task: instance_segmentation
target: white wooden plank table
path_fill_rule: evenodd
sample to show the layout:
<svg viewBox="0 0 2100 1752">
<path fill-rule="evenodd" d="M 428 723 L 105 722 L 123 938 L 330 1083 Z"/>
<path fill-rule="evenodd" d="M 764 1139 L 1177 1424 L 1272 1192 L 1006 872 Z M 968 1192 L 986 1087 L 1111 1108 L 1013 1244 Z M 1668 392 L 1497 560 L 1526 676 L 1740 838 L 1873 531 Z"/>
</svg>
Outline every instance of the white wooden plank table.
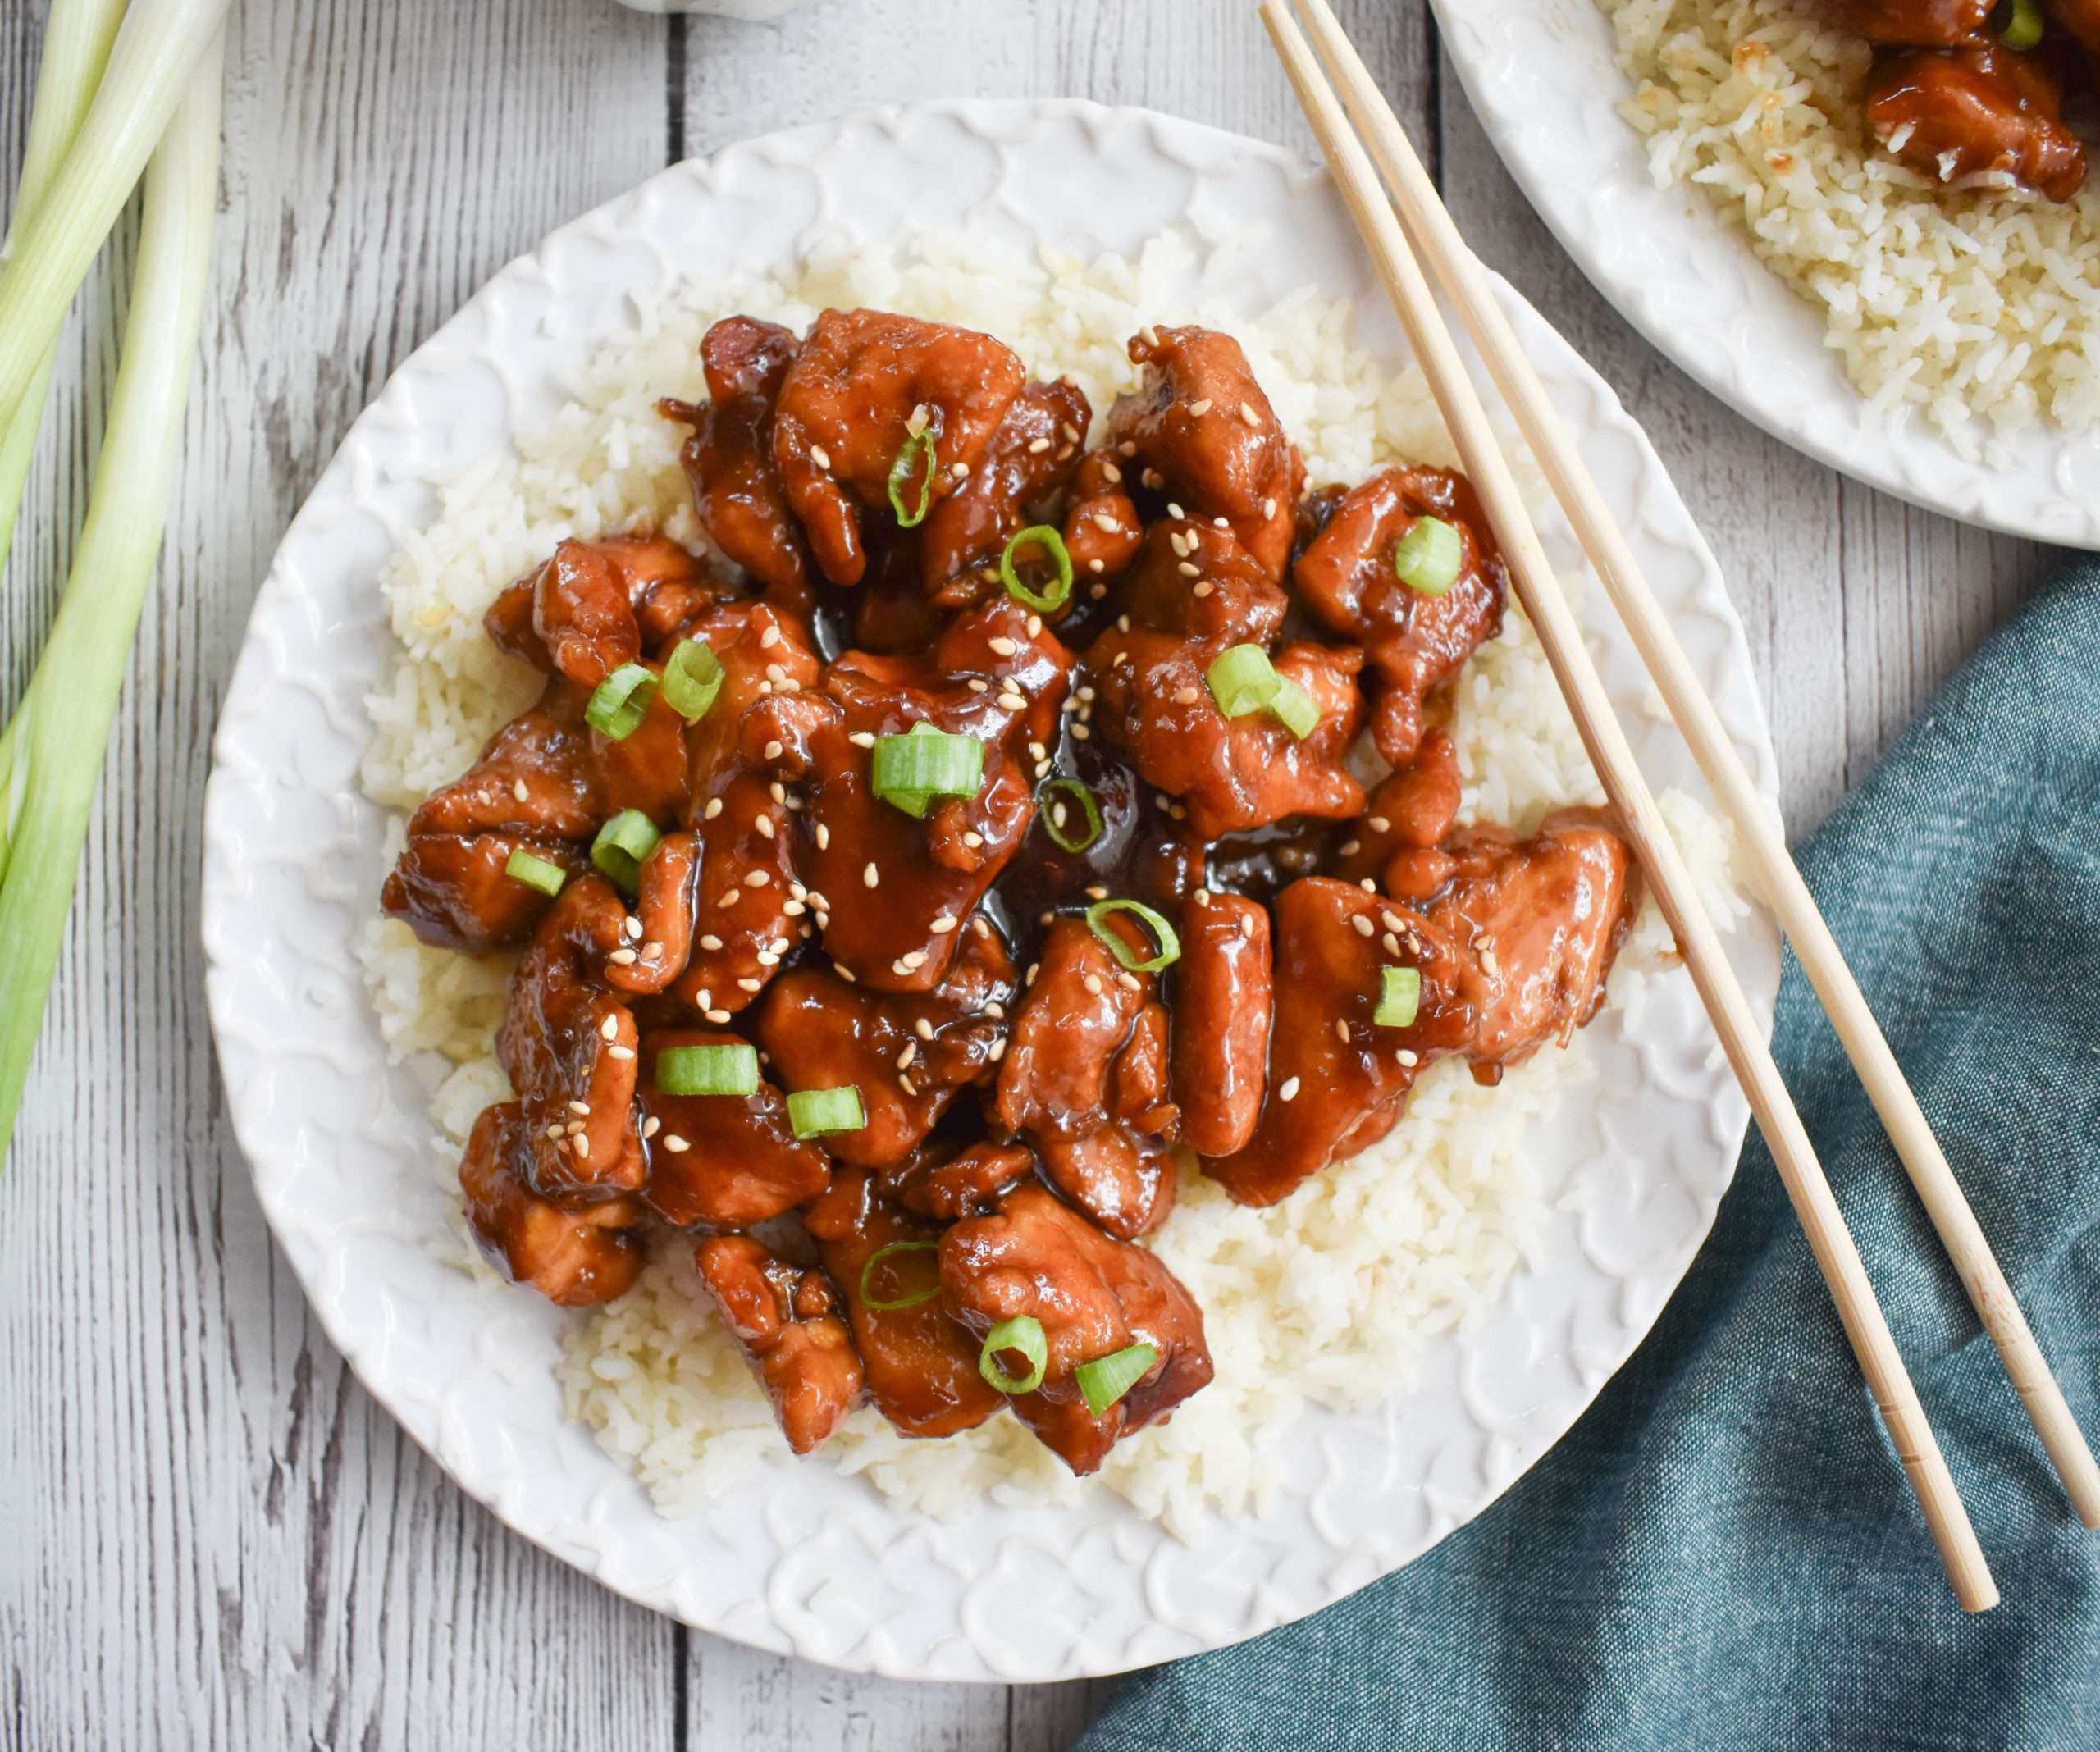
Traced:
<svg viewBox="0 0 2100 1752">
<path fill-rule="evenodd" d="M 1249 4 L 1220 0 L 823 0 L 774 25 L 644 17 L 604 0 L 245 0 L 230 43 L 223 196 L 214 285 L 168 549 L 118 723 L 43 1043 L 0 1198 L 0 1742 L 10 1747 L 150 1746 L 1040 1749 L 1070 1745 L 1109 1687 L 979 1688 L 873 1681 L 749 1652 L 627 1605 L 518 1539 L 459 1493 L 360 1390 L 316 1325 L 262 1223 L 226 1121 L 205 1024 L 197 930 L 200 810 L 209 738 L 254 591 L 281 532 L 355 414 L 399 361 L 489 274 L 550 228 L 684 154 L 871 103 L 943 95 L 1078 95 L 1152 106 L 1303 148 L 1308 143 Z M 1848 483 L 1751 429 L 1661 360 L 1587 288 L 1500 171 L 1440 58 L 1422 0 L 1350 0 L 1344 16 L 1433 160 L 1462 226 L 1612 381 L 1648 429 L 1719 555 L 1746 623 L 1779 746 L 1789 828 L 1810 828 L 1971 648 L 2055 563 L 2035 545 L 1965 530 Z M 71 547 L 122 313 L 122 271 L 98 273 L 75 317 L 0 610 L 0 706 L 19 697 Z M 45 2 L 0 7 L 0 174 L 13 186 Z"/>
</svg>

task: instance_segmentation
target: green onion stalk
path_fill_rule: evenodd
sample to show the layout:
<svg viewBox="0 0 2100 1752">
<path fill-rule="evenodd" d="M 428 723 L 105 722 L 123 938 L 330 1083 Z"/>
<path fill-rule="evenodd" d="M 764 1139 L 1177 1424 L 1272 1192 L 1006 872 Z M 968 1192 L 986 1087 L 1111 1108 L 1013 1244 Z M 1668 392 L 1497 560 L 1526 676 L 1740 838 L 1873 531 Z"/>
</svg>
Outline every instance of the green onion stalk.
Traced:
<svg viewBox="0 0 2100 1752">
<path fill-rule="evenodd" d="M 48 346 L 48 335 L 24 336 L 8 314 L 25 308 L 16 277 L 46 236 L 42 217 L 56 213 L 89 224 L 76 171 L 130 46 L 154 43 L 174 51 L 164 27 L 211 15 L 200 53 L 186 59 L 187 89 L 153 132 L 162 136 L 148 167 L 132 294 L 102 450 L 70 577 L 48 641 L 0 753 L 0 1155 L 11 1138 L 55 969 L 98 778 L 148 586 L 156 567 L 201 324 L 217 192 L 222 57 L 216 25 L 225 8 L 160 0 L 134 0 L 89 120 L 0 278 L 0 406 L 13 409 Z M 154 87 L 161 71 L 133 66 L 128 76 Z M 128 152 L 131 136 L 113 130 Z"/>
<path fill-rule="evenodd" d="M 34 104 L 7 245 L 0 250 L 0 264 L 14 254 L 16 243 L 34 217 L 80 128 L 101 79 L 125 9 L 124 0 L 63 0 L 55 7 L 47 27 Z M 5 563 L 30 464 L 57 353 L 55 335 L 38 362 L 21 400 L 0 432 L 0 564 Z"/>
</svg>

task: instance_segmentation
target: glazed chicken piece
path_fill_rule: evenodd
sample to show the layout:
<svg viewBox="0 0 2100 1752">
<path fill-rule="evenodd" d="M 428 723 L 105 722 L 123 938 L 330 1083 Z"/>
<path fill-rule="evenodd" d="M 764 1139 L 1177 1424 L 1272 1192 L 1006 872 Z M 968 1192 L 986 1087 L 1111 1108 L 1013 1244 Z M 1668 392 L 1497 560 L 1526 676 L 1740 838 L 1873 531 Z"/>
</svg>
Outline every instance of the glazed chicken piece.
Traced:
<svg viewBox="0 0 2100 1752">
<path fill-rule="evenodd" d="M 1331 628 L 1362 645 L 1382 687 L 1372 714 L 1372 733 L 1380 753 L 1394 767 L 1406 764 L 1424 733 L 1426 696 L 1458 672 L 1480 644 L 1500 632 L 1506 587 L 1506 571 L 1469 483 L 1456 475 L 1426 467 L 1385 469 L 1347 495 L 1294 568 L 1294 581 L 1306 606 Z M 1456 582 L 1441 595 L 1427 595 L 1402 582 L 1394 568 L 1395 547 L 1419 518 L 1431 515 L 1458 530 L 1462 559 Z"/>
<path fill-rule="evenodd" d="M 1878 51 L 1869 85 L 1866 116 L 1873 134 L 1899 161 L 1930 178 L 1948 183 L 1988 171 L 2003 171 L 2052 199 L 2063 203 L 2074 198 L 2085 181 L 2086 160 L 2082 143 L 2061 121 L 2061 84 L 2041 57 L 1984 40 L 1945 49 L 1900 49 Z"/>
<path fill-rule="evenodd" d="M 498 648 L 590 690 L 620 664 L 634 660 L 664 629 L 713 600 L 719 593 L 692 554 L 667 537 L 632 535 L 588 542 L 573 538 L 563 541 L 544 566 L 504 589 L 484 618 L 486 629 Z"/>
<path fill-rule="evenodd" d="M 601 982 L 608 956 L 625 946 L 626 908 L 609 883 L 593 874 L 570 882 L 551 907 L 514 973 L 497 1045 L 498 1056 L 521 1102 L 532 1157 L 531 1183 L 546 1195 L 601 1195 L 635 1191 L 642 1184 L 645 1168 L 635 1114 L 637 1027 L 630 1010 Z"/>
<path fill-rule="evenodd" d="M 806 604 L 810 568 L 805 542 L 784 495 L 773 456 L 774 413 L 783 380 L 799 349 L 793 334 L 778 325 L 742 315 L 717 322 L 703 338 L 700 352 L 710 401 L 701 408 L 669 400 L 660 405 L 665 417 L 696 428 L 681 451 L 701 521 L 725 557 L 746 570 L 783 609 L 799 613 Z"/>
<path fill-rule="evenodd" d="M 663 1092 L 655 1081 L 658 1056 L 676 1047 L 739 1044 L 739 1037 L 725 1032 L 663 1029 L 642 1038 L 639 1044 L 642 1144 L 646 1166 L 646 1200 L 656 1214 L 675 1226 L 737 1230 L 764 1222 L 819 1195 L 829 1183 L 829 1160 L 815 1143 L 795 1138 L 780 1090 L 762 1077 L 753 1095 L 678 1095 Z"/>
<path fill-rule="evenodd" d="M 1125 971 L 1083 919 L 1066 916 L 1052 924 L 1014 1018 L 1009 1047 L 1001 1066 L 993 1111 L 1008 1132 L 1029 1134 L 1046 1172 L 1062 1191 L 1107 1230 L 1126 1239 L 1156 1227 L 1171 1208 L 1175 1188 L 1171 1145 L 1180 1117 L 1166 1097 L 1167 1032 L 1166 1009 L 1154 997 L 1155 975 Z M 1121 929 L 1122 915 L 1109 915 L 1109 928 Z"/>
<path fill-rule="evenodd" d="M 610 1301 L 631 1288 L 642 1259 L 633 1225 L 641 1215 L 631 1199 L 600 1200 L 568 1209 L 541 1195 L 529 1184 L 533 1152 L 520 1102 L 492 1104 L 478 1116 L 460 1164 L 459 1178 L 466 1214 L 482 1250 L 512 1281 L 530 1285 L 562 1307 L 583 1307 Z"/>
<path fill-rule="evenodd" d="M 1388 775 L 1370 795 L 1363 818 L 1331 865 L 1330 873 L 1345 881 L 1376 880 L 1387 894 L 1411 904 L 1430 899 L 1449 881 L 1454 868 L 1452 859 L 1440 848 L 1456 818 L 1463 795 L 1455 745 L 1441 728 L 1427 732 L 1410 761 Z"/>
<path fill-rule="evenodd" d="M 636 906 L 632 915 L 621 921 L 624 942 L 606 958 L 601 974 L 607 984 L 622 993 L 640 996 L 662 992 L 684 969 L 692 945 L 701 849 L 696 836 L 679 831 L 665 836 L 643 861 L 637 874 Z"/>
<path fill-rule="evenodd" d="M 755 1001 L 810 927 L 792 853 L 793 817 L 765 780 L 739 769 L 726 774 L 701 813 L 701 835 L 705 848 L 697 883 L 696 938 L 673 992 L 682 1005 L 718 1025 Z"/>
<path fill-rule="evenodd" d="M 1144 544 L 1146 529 L 1128 492 L 1123 468 L 1112 451 L 1090 451 L 1080 462 L 1073 477 L 1062 529 L 1063 538 L 1074 568 L 1075 600 L 1081 591 L 1097 600 L 1128 568 Z"/>
<path fill-rule="evenodd" d="M 881 1167 L 876 1185 L 883 1198 L 913 1213 L 944 1222 L 990 1213 L 1005 1192 L 1030 1175 L 1037 1165 L 1033 1153 L 1024 1146 L 979 1143 L 957 1152 L 952 1145 L 930 1139 L 906 1155 Z"/>
<path fill-rule="evenodd" d="M 884 992 L 927 992 L 946 979 L 964 924 L 1019 846 L 1034 815 L 1034 786 L 1057 735 L 1072 659 L 1038 617 L 1005 594 L 955 619 L 930 651 L 902 658 L 848 652 L 829 666 L 821 690 L 762 700 L 745 718 L 742 736 L 746 760 L 808 791 L 808 842 L 799 854 L 827 952 L 856 983 Z M 973 797 L 938 797 L 916 819 L 872 790 L 872 751 L 877 737 L 908 733 L 919 723 L 984 743 L 982 786 Z"/>
<path fill-rule="evenodd" d="M 1248 553 L 1230 532 L 1189 519 L 1167 518 L 1155 522 L 1147 532 L 1143 550 L 1118 595 L 1117 605 L 1136 627 L 1203 642 L 1218 650 L 1238 642 L 1270 646 L 1281 631 L 1290 604 L 1285 592 Z"/>
<path fill-rule="evenodd" d="M 963 1089 L 990 1076 L 1007 1031 L 1003 1018 L 1015 990 L 1015 968 L 999 936 L 980 915 L 960 933 L 961 947 L 940 986 L 920 995 L 870 992 L 817 967 L 797 969 L 775 983 L 757 1020 L 756 1038 L 771 1056 L 781 1081 L 795 1090 L 852 1086 L 859 1089 L 866 1123 L 861 1129 L 827 1136 L 826 1147 L 838 1160 L 877 1167 L 899 1161 L 918 1147 Z"/>
<path fill-rule="evenodd" d="M 934 501 L 919 530 L 924 591 L 946 606 L 967 606 L 1000 586 L 996 571 L 989 580 L 979 575 L 983 568 L 995 568 L 1008 539 L 1064 491 L 1077 466 L 1078 451 L 1093 415 L 1086 396 L 1069 378 L 1052 382 L 1028 384 L 1008 405 L 981 457 L 959 486 Z M 917 507 L 917 478 L 903 493 L 907 507 Z"/>
<path fill-rule="evenodd" d="M 1109 436 L 1119 455 L 1137 465 L 1140 484 L 1178 504 L 1200 520 L 1225 518 L 1246 550 L 1272 578 L 1281 578 L 1290 554 L 1295 504 L 1305 473 L 1298 448 L 1285 436 L 1236 340 L 1214 331 L 1186 327 L 1145 330 L 1129 343 L 1129 357 L 1144 369 L 1139 390 L 1119 399 L 1110 413 Z"/>
<path fill-rule="evenodd" d="M 1190 835 L 1199 840 L 1258 828 L 1294 814 L 1334 819 L 1354 816 L 1363 807 L 1363 789 L 1344 764 L 1362 717 L 1357 682 L 1362 653 L 1309 643 L 1286 644 L 1272 659 L 1276 672 L 1307 689 L 1322 713 L 1318 723 L 1303 741 L 1265 710 L 1226 719 L 1209 691 L 1207 671 L 1230 641 L 1192 641 L 1168 633 L 1111 628 L 1084 655 L 1088 681 L 1098 691 L 1092 723 L 1113 745 L 1126 751 L 1146 784 L 1185 802 Z"/>
<path fill-rule="evenodd" d="M 684 722 L 659 698 L 638 730 L 624 742 L 612 741 L 584 719 L 591 691 L 555 674 L 537 704 L 496 733 L 468 773 L 427 797 L 410 818 L 404 850 L 382 893 L 382 910 L 408 923 L 426 943 L 483 954 L 521 942 L 550 904 L 546 894 L 507 874 L 509 857 L 520 849 L 576 873 L 588 869 L 588 842 L 609 816 L 632 806 L 660 824 L 674 817 L 684 795 Z"/>
<path fill-rule="evenodd" d="M 1980 34 L 1997 0 L 1824 0 L 1824 7 L 1842 22 L 1873 43 L 1951 48 Z"/>
<path fill-rule="evenodd" d="M 705 715 L 687 728 L 689 826 L 703 826 L 705 809 L 739 765 L 740 731 L 743 714 L 753 702 L 775 692 L 791 693 L 815 686 L 822 673 L 822 662 L 810 646 L 806 623 L 766 602 L 741 600 L 724 603 L 699 615 L 683 628 L 682 636 L 705 643 L 723 669 L 720 689 Z"/>
<path fill-rule="evenodd" d="M 1181 956 L 1174 967 L 1171 1093 L 1181 1116 L 1182 1141 L 1201 1156 L 1226 1156 L 1244 1148 L 1252 1138 L 1266 1091 L 1273 985 L 1270 921 L 1265 908 L 1243 897 L 1199 890 L 1183 912 L 1180 924 Z"/>
<path fill-rule="evenodd" d="M 892 471 L 907 442 L 922 430 L 933 435 L 935 493 L 953 490 L 982 463 L 993 436 L 1026 379 L 1020 361 L 1001 343 L 984 335 L 885 313 L 826 311 L 819 317 L 781 382 L 771 432 L 773 455 L 784 494 L 824 575 L 837 584 L 858 584 L 868 566 L 863 518 L 895 518 L 888 495 Z"/>
<path fill-rule="evenodd" d="M 1048 1356 L 1040 1388 L 1013 1398 L 1016 1413 L 1080 1476 L 1097 1471 L 1117 1439 L 1170 1415 L 1180 1403 L 1209 1382 L 1213 1372 L 1199 1308 L 1168 1268 L 1146 1249 L 1107 1236 L 1039 1185 L 1030 1184 L 1007 1193 L 996 1214 L 958 1222 L 942 1237 L 939 1252 L 942 1295 L 947 1311 L 979 1339 L 1002 1321 L 1028 1316 L 1041 1322 Z M 1150 1344 L 1157 1353 L 1144 1376 L 1098 1418 L 1089 1411 L 1075 1371 L 1080 1365 L 1107 1357 L 1139 1343 Z M 1009 1376 L 1025 1380 L 1029 1365 L 1017 1353 L 1006 1352 L 998 1360 Z"/>
<path fill-rule="evenodd" d="M 1267 1096 L 1249 1143 L 1231 1155 L 1203 1157 L 1203 1166 L 1239 1203 L 1262 1206 L 1276 1203 L 1334 1161 L 1354 1154 L 1383 1137 L 1399 1119 L 1408 1090 L 1427 1061 L 1465 1048 L 1475 1037 L 1476 1016 L 1462 994 L 1464 960 L 1447 933 L 1420 916 L 1354 885 L 1315 876 L 1285 887 L 1275 903 L 1274 1020 L 1269 1053 Z M 1419 969 L 1422 988 L 1415 1020 L 1404 1027 L 1375 1024 L 1387 967 Z"/>
<path fill-rule="evenodd" d="M 725 1235 L 705 1239 L 696 1247 L 696 1264 L 708 1290 L 753 1364 L 792 1451 L 799 1455 L 812 1452 L 831 1436 L 857 1403 L 862 1389 L 862 1367 L 839 1311 L 838 1298 L 820 1270 L 797 1268 L 747 1235 Z"/>
<path fill-rule="evenodd" d="M 1501 828 L 1474 827 L 1453 837 L 1447 846 L 1454 869 L 1452 883 L 1428 910 L 1429 921 L 1461 948 L 1459 994 L 1476 1014 L 1476 1025 L 1467 1048 L 1477 1081 L 1498 1083 L 1504 1065 L 1522 1060 L 1550 1040 L 1563 1045 L 1600 1006 L 1612 962 L 1639 904 L 1639 882 L 1629 847 L 1599 811 L 1571 809 L 1549 818 L 1534 837 L 1522 841 Z"/>
<path fill-rule="evenodd" d="M 842 1165 L 829 1189 L 805 1214 L 806 1226 L 816 1242 L 825 1268 L 844 1298 L 871 1398 L 890 1422 L 908 1436 L 938 1438 L 978 1426 L 1002 1409 L 1005 1398 L 984 1380 L 979 1367 L 979 1345 L 946 1312 L 939 1291 L 938 1227 L 897 1209 L 879 1197 L 870 1170 Z M 870 1295 L 877 1300 L 909 1305 L 878 1309 L 870 1304 Z"/>
</svg>

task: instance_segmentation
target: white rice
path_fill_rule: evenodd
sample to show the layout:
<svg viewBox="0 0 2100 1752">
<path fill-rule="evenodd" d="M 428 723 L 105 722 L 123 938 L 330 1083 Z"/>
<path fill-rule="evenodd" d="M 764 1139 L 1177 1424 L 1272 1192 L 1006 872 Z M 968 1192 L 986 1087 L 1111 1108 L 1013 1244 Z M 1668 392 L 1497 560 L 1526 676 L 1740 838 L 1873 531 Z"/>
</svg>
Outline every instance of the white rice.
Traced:
<svg viewBox="0 0 2100 1752">
<path fill-rule="evenodd" d="M 1824 313 L 1827 343 L 1876 412 L 1916 408 L 1965 457 L 2005 460 L 1994 440 L 2044 421 L 2068 431 L 2084 431 L 2100 416 L 2100 195 L 2090 187 L 2061 205 L 2015 185 L 2001 172 L 1945 185 L 1899 164 L 1874 142 L 1863 113 L 1870 48 L 1856 34 L 1828 21 L 1810 0 L 1599 0 L 1616 30 L 1620 62 L 1637 86 L 1622 112 L 1643 136 L 1657 185 L 1697 187 L 1747 234 L 1757 255 Z"/>
<path fill-rule="evenodd" d="M 996 333 L 1043 376 L 1070 371 L 1102 413 L 1135 378 L 1122 344 L 1143 323 L 1210 319 L 1236 334 L 1317 481 L 1355 481 L 1390 459 L 1451 461 L 1449 442 L 1416 372 L 1393 372 L 1350 344 L 1349 304 L 1304 295 L 1249 322 L 1191 307 L 1168 289 L 1193 281 L 1185 244 L 1162 240 L 1137 260 L 988 258 L 981 242 L 931 239 L 907 258 L 820 252 L 792 281 L 691 286 L 605 345 L 552 427 L 446 487 L 438 521 L 395 556 L 383 583 L 403 653 L 371 707 L 376 733 L 363 774 L 371 796 L 402 810 L 468 765 L 485 738 L 531 697 L 537 680 L 489 647 L 479 617 L 496 591 L 572 533 L 588 536 L 646 522 L 696 540 L 673 429 L 652 411 L 659 395 L 701 396 L 696 344 L 709 322 L 739 309 L 802 327 L 826 304 L 890 308 Z M 822 1458 L 924 1512 L 945 1517 L 993 1499 L 1065 1500 L 1104 1486 L 1174 1528 L 1206 1512 L 1258 1512 L 1277 1481 L 1266 1445 L 1304 1403 L 1343 1407 L 1403 1389 L 1426 1341 L 1496 1298 L 1547 1213 L 1524 1143 L 1534 1124 L 1591 1071 L 1580 1035 L 1481 1089 L 1455 1061 L 1425 1075 L 1393 1136 L 1267 1211 L 1243 1209 L 1193 1173 L 1153 1245 L 1203 1306 L 1217 1379 L 1163 1425 L 1119 1445 L 1096 1481 L 1080 1482 L 1010 1417 L 944 1441 L 906 1441 L 871 1408 L 856 1412 Z M 560 1374 L 570 1412 L 638 1475 L 667 1513 L 699 1509 L 755 1468 L 785 1463 L 790 1456 L 742 1353 L 700 1289 L 688 1246 L 669 1239 L 621 1303 L 573 1318 Z M 1602 799 L 1529 626 L 1513 605 L 1504 635 L 1477 654 L 1459 688 L 1453 728 L 1466 782 L 1465 814 L 1527 828 L 1553 806 Z M 363 950 L 385 1035 L 397 1056 L 434 1052 L 451 1068 L 432 1106 L 452 1171 L 476 1112 L 507 1092 L 491 1049 L 507 966 L 426 950 L 391 921 L 372 926 Z M 1742 910 L 1728 876 L 1730 830 L 1674 792 L 1664 806 L 1725 923 Z M 1612 982 L 1614 1005 L 1668 952 L 1669 936 L 1648 908 Z M 461 1225 L 451 1255 L 488 1277 Z"/>
</svg>

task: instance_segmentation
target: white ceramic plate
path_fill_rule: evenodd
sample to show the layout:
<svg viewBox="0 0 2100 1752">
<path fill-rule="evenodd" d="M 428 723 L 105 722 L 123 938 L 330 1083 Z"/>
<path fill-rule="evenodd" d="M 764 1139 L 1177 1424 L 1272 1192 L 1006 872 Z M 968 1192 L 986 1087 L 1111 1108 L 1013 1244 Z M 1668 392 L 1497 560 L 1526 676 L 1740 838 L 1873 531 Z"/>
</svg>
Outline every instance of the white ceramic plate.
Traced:
<svg viewBox="0 0 2100 1752">
<path fill-rule="evenodd" d="M 2100 432 L 2075 437 L 2038 427 L 2011 441 L 2004 468 L 1963 460 L 1914 414 L 1892 423 L 1874 420 L 1824 344 L 1822 316 L 1757 261 L 1746 240 L 1699 192 L 1654 185 L 1635 132 L 1618 113 L 1632 84 L 1614 61 L 1612 27 L 1593 0 L 1432 0 L 1445 43 L 1486 131 L 1518 183 L 1591 281 L 1658 349 L 1721 399 L 1787 444 L 1869 485 L 1952 518 L 2042 541 L 2100 549 Z"/>
<path fill-rule="evenodd" d="M 1487 1504 L 1564 1431 L 1648 1328 L 1704 1237 L 1730 1175 L 1747 1117 L 1683 976 L 1662 982 L 1633 1029 L 1614 1014 L 1592 1029 L 1600 1074 L 1536 1142 L 1548 1184 L 1563 1195 L 1537 1258 L 1486 1316 L 1434 1347 L 1413 1392 L 1363 1415 L 1306 1414 L 1284 1438 L 1290 1485 L 1272 1517 L 1216 1524 L 1180 1544 L 1103 1491 L 1078 1511 L 995 1508 L 944 1526 L 902 1511 L 822 1464 L 783 1465 L 703 1516 L 667 1522 L 587 1430 L 566 1421 L 553 1374 L 559 1312 L 529 1293 L 482 1286 L 432 1256 L 446 1219 L 431 1175 L 427 1079 L 388 1063 L 351 948 L 381 883 L 381 817 L 355 782 L 369 729 L 362 705 L 390 650 L 377 579 L 390 550 L 435 513 L 427 481 L 489 454 L 559 403 L 563 375 L 636 308 L 696 268 L 773 271 L 819 225 L 874 240 L 963 226 L 1002 240 L 1126 253 L 1175 226 L 1222 244 L 1213 272 L 1252 308 L 1302 284 L 1360 298 L 1366 340 L 1396 357 L 1400 344 L 1325 177 L 1274 148 L 1144 112 L 1051 103 L 933 104 L 766 137 L 670 171 L 557 233 L 496 276 L 401 368 L 350 434 L 290 529 L 258 601 L 219 732 L 208 805 L 204 913 L 210 1005 L 232 1113 L 267 1215 L 326 1329 L 368 1388 L 466 1489 L 527 1536 L 634 1599 L 751 1645 L 892 1676 L 1039 1681 L 1117 1671 L 1225 1645 L 1317 1609 L 1413 1558 Z M 1510 294 L 1511 314 L 1768 796 L 1776 770 L 1742 634 L 1713 561 L 1650 447 L 1600 381 Z M 1648 690 L 1622 641 L 1609 677 L 1658 782 L 1693 783 L 1682 745 L 1639 712 Z M 1737 934 L 1743 975 L 1767 1015 L 1778 974 L 1775 938 L 1762 923 Z"/>
</svg>

